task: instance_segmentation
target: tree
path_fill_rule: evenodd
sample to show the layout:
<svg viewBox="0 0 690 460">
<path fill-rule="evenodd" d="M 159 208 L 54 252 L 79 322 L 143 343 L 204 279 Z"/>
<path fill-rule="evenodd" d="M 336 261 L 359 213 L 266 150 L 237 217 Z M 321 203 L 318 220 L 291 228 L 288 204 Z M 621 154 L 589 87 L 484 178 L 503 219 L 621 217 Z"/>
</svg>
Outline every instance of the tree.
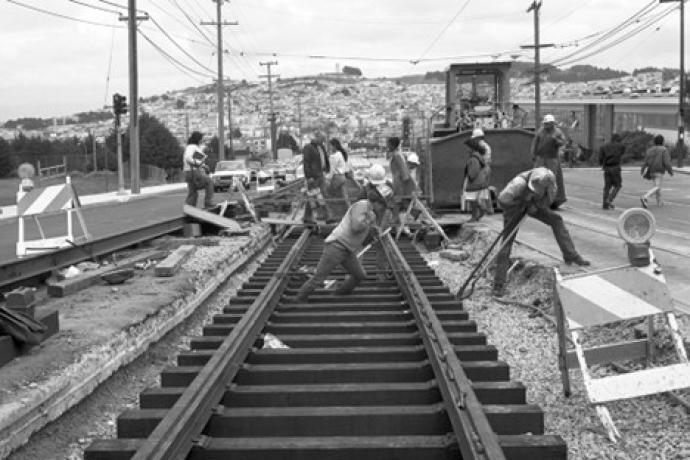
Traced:
<svg viewBox="0 0 690 460">
<path fill-rule="evenodd" d="M 8 176 L 14 167 L 12 159 L 11 154 L 10 144 L 4 139 L 0 137 L 0 177 L 4 177 Z"/>
<path fill-rule="evenodd" d="M 176 108 L 179 109 L 184 109 L 186 105 L 186 104 L 185 100 L 181 99 L 178 98 L 176 101 Z"/>
<path fill-rule="evenodd" d="M 347 75 L 358 76 L 362 76 L 362 72 L 359 68 L 348 66 L 344 66 L 342 70 L 342 73 Z"/>
<path fill-rule="evenodd" d="M 232 131 L 232 137 L 233 139 L 237 139 L 242 138 L 242 133 L 240 129 L 236 127 L 234 127 Z"/>
<path fill-rule="evenodd" d="M 183 150 L 178 141 L 168 128 L 164 125 L 156 118 L 144 112 L 139 118 L 140 140 L 140 160 L 142 164 L 148 164 L 156 166 L 166 170 L 170 174 L 173 170 L 182 168 L 182 156 Z M 129 134 L 127 131 L 122 139 L 123 157 L 126 162 L 129 158 Z M 106 146 L 111 151 L 116 151 L 116 139 L 114 129 L 106 140 Z"/>
</svg>

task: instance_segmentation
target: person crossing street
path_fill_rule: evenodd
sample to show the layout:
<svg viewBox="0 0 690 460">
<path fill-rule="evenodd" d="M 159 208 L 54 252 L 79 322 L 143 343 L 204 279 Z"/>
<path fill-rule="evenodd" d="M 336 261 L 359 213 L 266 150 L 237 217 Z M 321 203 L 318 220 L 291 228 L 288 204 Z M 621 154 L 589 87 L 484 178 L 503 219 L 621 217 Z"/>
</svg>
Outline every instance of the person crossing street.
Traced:
<svg viewBox="0 0 690 460">
<path fill-rule="evenodd" d="M 621 141 L 621 137 L 618 133 L 614 133 L 610 142 L 600 147 L 599 154 L 599 162 L 604 172 L 604 183 L 602 209 L 615 209 L 613 202 L 616 196 L 622 187 L 621 163 L 625 148 Z"/>
</svg>

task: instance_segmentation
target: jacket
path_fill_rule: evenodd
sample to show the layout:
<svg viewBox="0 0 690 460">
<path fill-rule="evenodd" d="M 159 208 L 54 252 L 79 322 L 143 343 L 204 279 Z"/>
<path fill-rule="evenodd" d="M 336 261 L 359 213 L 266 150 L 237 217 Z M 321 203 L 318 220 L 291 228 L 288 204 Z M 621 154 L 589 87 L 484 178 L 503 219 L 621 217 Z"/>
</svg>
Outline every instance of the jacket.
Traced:
<svg viewBox="0 0 690 460">
<path fill-rule="evenodd" d="M 549 132 L 542 128 L 538 130 L 531 144 L 531 154 L 533 158 L 539 157 L 548 158 L 558 158 L 558 151 L 566 142 L 565 138 L 562 132 L 559 128 L 555 127 L 553 131 Z"/>
<path fill-rule="evenodd" d="M 549 193 L 545 193 L 544 196 L 540 197 L 531 192 L 528 187 L 528 182 L 532 173 L 532 169 L 521 173 L 514 177 L 505 187 L 500 193 L 498 197 L 498 201 L 502 209 L 505 210 L 520 208 L 527 209 L 528 206 L 533 205 L 539 208 L 547 208 L 551 205 L 551 200 L 550 196 L 555 196 L 555 189 Z"/>
<path fill-rule="evenodd" d="M 390 167 L 392 178 L 393 191 L 395 196 L 404 196 L 411 195 L 417 187 L 410 173 L 405 159 L 401 152 L 396 150 L 392 155 L 390 162 Z"/>
<path fill-rule="evenodd" d="M 600 147 L 599 152 L 599 163 L 603 168 L 611 167 L 620 166 L 622 157 L 625 151 L 625 148 L 623 144 L 618 142 L 610 142 Z"/>
<path fill-rule="evenodd" d="M 644 162 L 641 169 L 641 173 L 643 173 L 646 167 L 649 167 L 649 174 L 663 174 L 667 172 L 672 175 L 673 173 L 670 155 L 666 146 L 656 145 L 649 148 L 646 153 Z"/>
<path fill-rule="evenodd" d="M 325 160 L 325 168 L 321 161 L 322 156 L 320 151 L 323 147 L 313 142 L 311 142 L 303 148 L 303 156 L 304 174 L 306 179 L 312 178 L 317 179 L 323 177 L 325 172 L 330 172 L 330 166 L 328 156 L 323 149 L 323 157 Z"/>
<path fill-rule="evenodd" d="M 488 188 L 489 184 L 490 168 L 486 163 L 480 152 L 473 151 L 468 159 L 465 170 L 465 176 L 467 180 L 465 191 L 479 191 Z"/>
<path fill-rule="evenodd" d="M 344 245 L 349 251 L 354 253 L 358 251 L 362 246 L 369 233 L 371 227 L 376 221 L 376 217 L 371 204 L 368 200 L 360 200 L 352 205 L 338 224 L 325 240 L 327 243 L 337 241 Z"/>
</svg>

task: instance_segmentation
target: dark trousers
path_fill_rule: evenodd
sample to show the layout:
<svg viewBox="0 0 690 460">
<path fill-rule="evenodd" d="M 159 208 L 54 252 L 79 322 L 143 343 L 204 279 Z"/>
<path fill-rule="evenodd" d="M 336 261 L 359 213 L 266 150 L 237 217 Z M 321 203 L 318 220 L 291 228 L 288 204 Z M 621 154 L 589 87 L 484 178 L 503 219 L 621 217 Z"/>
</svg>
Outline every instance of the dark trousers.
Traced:
<svg viewBox="0 0 690 460">
<path fill-rule="evenodd" d="M 185 180 L 187 184 L 188 193 L 185 202 L 187 205 L 196 206 L 198 199 L 198 190 L 201 189 L 205 190 L 204 203 L 204 207 L 212 207 L 213 205 L 212 199 L 214 192 L 214 186 L 211 178 L 198 172 L 192 171 L 185 171 Z"/>
<path fill-rule="evenodd" d="M 313 179 L 312 185 L 308 185 L 308 189 L 312 191 L 317 188 L 320 192 L 320 196 L 317 198 L 309 198 L 306 203 L 303 221 L 307 223 L 314 222 L 313 214 L 314 208 L 320 209 L 324 216 L 321 217 L 327 218 L 330 217 L 329 209 L 324 199 L 326 195 L 326 184 L 325 177 L 321 176 Z"/>
<path fill-rule="evenodd" d="M 622 181 L 621 166 L 610 166 L 604 168 L 604 182 L 603 203 L 613 203 L 614 200 L 618 192 L 622 186 Z"/>
<path fill-rule="evenodd" d="M 565 261 L 570 261 L 579 257 L 568 231 L 565 226 L 563 219 L 559 214 L 547 208 L 538 208 L 536 212 L 528 215 L 551 227 L 553 233 Z M 510 254 L 517 232 L 515 233 L 498 253 L 496 261 L 496 271 L 494 279 L 494 288 L 501 288 L 505 285 L 508 271 L 510 264 Z M 513 229 L 519 224 L 523 209 L 519 207 L 505 209 L 503 211 L 505 235 L 510 234 Z"/>
<path fill-rule="evenodd" d="M 368 276 L 359 261 L 355 253 L 351 252 L 341 242 L 335 241 L 325 244 L 323 252 L 317 266 L 316 271 L 312 278 L 305 282 L 298 291 L 297 298 L 302 301 L 307 300 L 308 297 L 317 287 L 322 286 L 324 281 L 335 268 L 340 264 L 349 274 L 348 278 L 336 289 L 336 294 L 348 294 L 363 280 Z"/>
</svg>

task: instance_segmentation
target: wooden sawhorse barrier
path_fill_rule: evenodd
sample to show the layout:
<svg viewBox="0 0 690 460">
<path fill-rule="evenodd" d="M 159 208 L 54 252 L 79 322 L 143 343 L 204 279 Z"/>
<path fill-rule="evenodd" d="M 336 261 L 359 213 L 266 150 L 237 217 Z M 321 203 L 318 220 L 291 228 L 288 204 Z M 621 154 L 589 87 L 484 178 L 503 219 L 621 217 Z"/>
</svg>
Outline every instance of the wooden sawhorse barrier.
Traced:
<svg viewBox="0 0 690 460">
<path fill-rule="evenodd" d="M 621 436 L 604 404 L 614 401 L 661 393 L 690 387 L 690 364 L 673 310 L 673 303 L 664 277 L 655 261 L 644 267 L 626 266 L 564 277 L 554 268 L 554 294 L 559 344 L 559 366 L 565 395 L 570 396 L 569 368 L 577 368 L 581 370 L 588 399 L 593 405 L 612 442 L 616 442 Z M 582 331 L 590 327 L 646 317 L 650 326 L 646 339 L 614 343 L 585 349 L 581 336 Z M 654 318 L 658 315 L 664 315 L 678 358 L 678 363 L 660 367 L 649 367 L 654 358 Z M 620 375 L 595 378 L 591 375 L 589 366 L 644 358 L 649 366 L 645 369 Z M 569 333 L 574 349 L 570 350 L 566 347 Z M 650 261 L 655 260 L 650 249 Z"/>
</svg>

